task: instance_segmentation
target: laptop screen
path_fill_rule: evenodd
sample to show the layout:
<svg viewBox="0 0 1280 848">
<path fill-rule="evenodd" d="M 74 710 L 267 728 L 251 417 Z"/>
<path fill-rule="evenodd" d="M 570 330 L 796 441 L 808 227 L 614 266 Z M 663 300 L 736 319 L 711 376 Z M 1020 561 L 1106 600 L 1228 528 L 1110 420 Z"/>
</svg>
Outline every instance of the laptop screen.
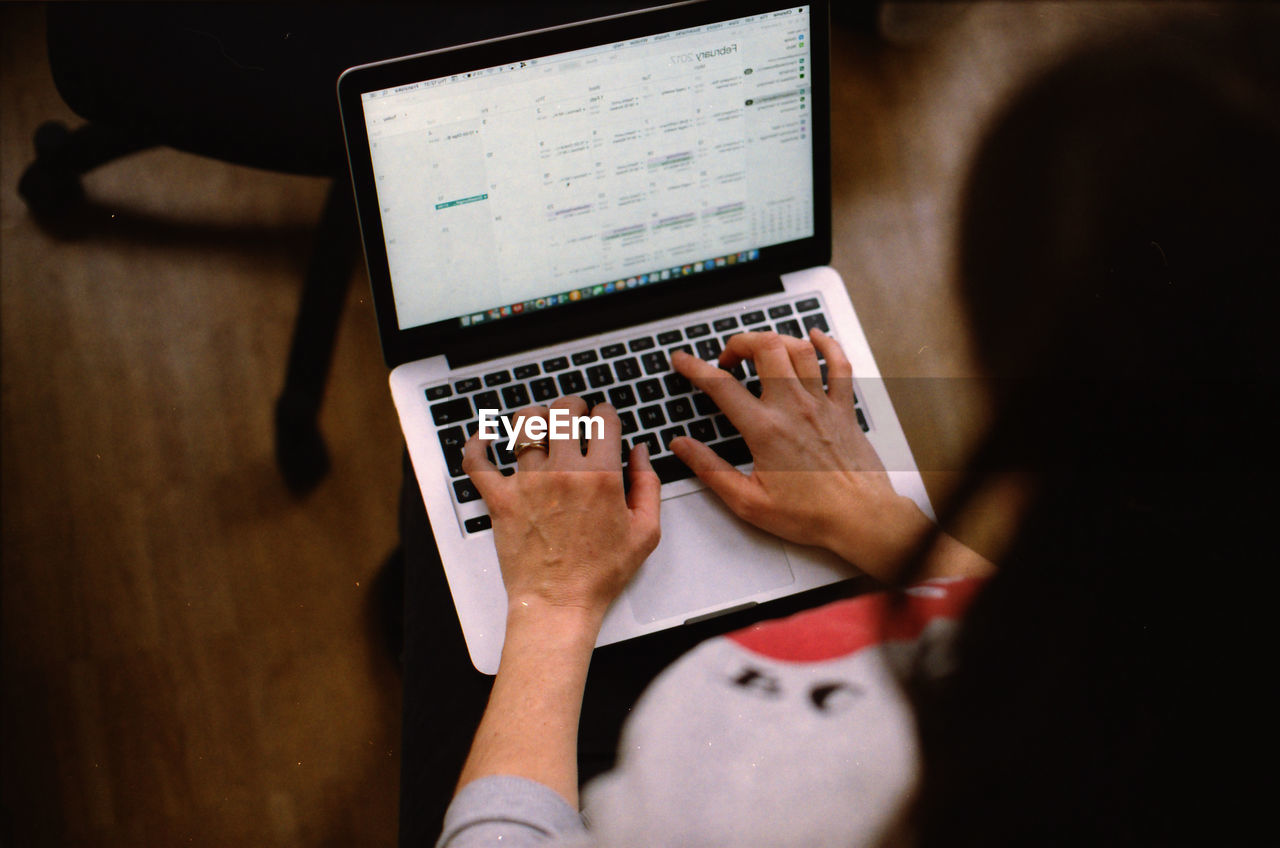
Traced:
<svg viewBox="0 0 1280 848">
<path fill-rule="evenodd" d="M 815 235 L 810 6 L 792 7 L 669 31 L 363 92 L 361 99 L 395 310 L 400 330 L 448 321 L 458 330 L 646 286 L 672 286 L 706 272 L 758 259 L 762 249 Z"/>
</svg>

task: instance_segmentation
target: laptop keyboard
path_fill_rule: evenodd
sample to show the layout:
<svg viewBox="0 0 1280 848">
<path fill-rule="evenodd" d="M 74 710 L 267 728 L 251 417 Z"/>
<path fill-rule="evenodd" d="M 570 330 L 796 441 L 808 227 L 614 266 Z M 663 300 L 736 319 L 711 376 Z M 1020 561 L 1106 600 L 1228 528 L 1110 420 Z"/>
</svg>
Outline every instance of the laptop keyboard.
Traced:
<svg viewBox="0 0 1280 848">
<path fill-rule="evenodd" d="M 617 409 L 621 424 L 623 465 L 633 445 L 647 443 L 652 464 L 663 484 L 696 476 L 666 445 L 676 436 L 689 436 L 704 442 L 729 463 L 739 467 L 753 461 L 743 438 L 707 395 L 697 390 L 670 366 L 670 354 L 681 349 L 705 360 L 715 361 L 730 336 L 746 331 L 769 331 L 804 339 L 812 326 L 829 332 L 829 325 L 820 298 L 809 294 L 745 312 L 738 308 L 716 317 L 647 332 L 630 339 L 581 348 L 570 353 L 454 379 L 450 382 L 424 388 L 457 505 L 480 501 L 480 494 L 462 469 L 463 448 L 469 436 L 478 430 L 478 409 L 498 409 L 505 416 L 533 404 L 544 404 L 566 395 L 580 395 L 590 408 L 606 400 Z M 730 371 L 758 398 L 762 388 L 752 363 L 744 361 Z M 488 455 L 505 475 L 516 470 L 515 459 L 502 444 L 494 443 Z M 466 533 L 480 532 L 491 527 L 488 514 L 474 514 L 462 520 Z M 860 397 L 855 396 L 855 413 L 864 433 L 872 429 Z M 827 363 L 820 361 L 824 387 L 827 382 Z"/>
</svg>

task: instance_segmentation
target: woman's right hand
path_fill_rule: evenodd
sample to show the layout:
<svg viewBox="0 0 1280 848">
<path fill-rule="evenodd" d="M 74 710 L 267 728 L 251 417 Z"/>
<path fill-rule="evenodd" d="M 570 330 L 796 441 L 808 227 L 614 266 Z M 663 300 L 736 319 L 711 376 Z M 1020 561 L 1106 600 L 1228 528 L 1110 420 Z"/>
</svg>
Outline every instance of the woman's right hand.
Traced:
<svg viewBox="0 0 1280 848">
<path fill-rule="evenodd" d="M 730 338 L 719 360 L 721 369 L 683 352 L 672 356 L 673 367 L 709 396 L 740 431 L 755 460 L 752 474 L 744 475 L 697 440 L 685 436 L 672 440 L 671 448 L 740 518 L 792 542 L 825 547 L 874 577 L 889 581 L 932 525 L 911 499 L 896 494 L 881 462 L 855 419 L 851 365 L 836 341 L 815 328 L 809 341 L 769 332 L 740 334 Z M 763 386 L 758 399 L 725 370 L 746 359 L 753 361 Z M 829 388 L 825 390 L 816 351 L 820 350 L 827 363 Z"/>
</svg>

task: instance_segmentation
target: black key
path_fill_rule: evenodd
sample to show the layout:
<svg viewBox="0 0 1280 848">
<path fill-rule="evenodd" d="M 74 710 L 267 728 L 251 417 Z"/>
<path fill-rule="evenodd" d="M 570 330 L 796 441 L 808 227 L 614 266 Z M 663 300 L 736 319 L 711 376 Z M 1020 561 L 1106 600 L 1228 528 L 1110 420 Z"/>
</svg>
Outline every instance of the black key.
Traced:
<svg viewBox="0 0 1280 848">
<path fill-rule="evenodd" d="M 716 320 L 713 324 L 714 331 L 723 332 L 739 327 L 739 323 L 737 317 L 727 317 Z"/>
<path fill-rule="evenodd" d="M 470 418 L 472 412 L 471 402 L 465 397 L 460 397 L 453 400 L 435 404 L 430 407 L 434 422 L 438 426 L 450 424 Z"/>
<path fill-rule="evenodd" d="M 693 349 L 691 345 L 686 343 L 684 344 L 677 345 L 669 349 L 668 354 L 673 354 L 677 351 L 682 351 L 691 355 L 693 355 Z"/>
<path fill-rule="evenodd" d="M 655 458 L 651 463 L 661 482 L 666 483 L 694 477 L 693 471 L 679 458 L 672 455 Z"/>
<path fill-rule="evenodd" d="M 656 351 L 644 354 L 641 359 L 646 373 L 651 374 L 658 373 L 670 370 L 670 366 L 665 354 L 661 351 Z"/>
<path fill-rule="evenodd" d="M 464 446 L 466 441 L 466 437 L 461 426 L 455 426 L 439 431 L 438 436 L 442 448 L 460 448 Z"/>
<path fill-rule="evenodd" d="M 638 395 L 641 402 L 649 402 L 661 399 L 664 395 L 662 386 L 658 379 L 654 378 L 639 382 L 636 386 Z"/>
<path fill-rule="evenodd" d="M 803 325 L 807 331 L 815 327 L 824 332 L 829 332 L 829 327 L 824 315 L 820 313 L 813 314 L 804 316 L 803 321 Z"/>
<path fill-rule="evenodd" d="M 710 396 L 701 392 L 699 392 L 693 396 L 694 406 L 699 415 L 707 416 L 715 414 L 720 411 Z"/>
<path fill-rule="evenodd" d="M 490 515 L 482 515 L 468 519 L 463 523 L 467 533 L 474 533 L 483 531 L 491 528 L 492 524 Z"/>
<path fill-rule="evenodd" d="M 696 347 L 698 357 L 705 360 L 712 360 L 717 359 L 722 350 L 719 340 L 712 338 L 697 342 Z"/>
<path fill-rule="evenodd" d="M 526 386 L 522 384 L 516 384 L 502 389 L 502 395 L 506 410 L 513 410 L 530 405 L 530 397 Z"/>
<path fill-rule="evenodd" d="M 504 476 L 512 476 L 516 471 L 516 466 L 506 466 L 499 469 L 500 473 Z"/>
<path fill-rule="evenodd" d="M 669 448 L 670 442 L 675 438 L 688 435 L 682 425 L 665 429 L 661 432 L 660 441 L 663 446 Z"/>
<path fill-rule="evenodd" d="M 621 435 L 629 435 L 639 430 L 635 415 L 631 410 L 618 412 L 621 425 Z"/>
<path fill-rule="evenodd" d="M 641 372 L 637 359 L 633 357 L 619 360 L 613 364 L 619 381 L 628 381 L 640 376 Z"/>
<path fill-rule="evenodd" d="M 668 416 L 672 422 L 684 421 L 694 417 L 694 411 L 690 398 L 679 398 L 669 401 L 665 404 Z"/>
<path fill-rule="evenodd" d="M 471 392 L 477 390 L 481 387 L 481 379 L 476 377 L 459 380 L 455 383 L 455 389 L 460 393 Z"/>
<path fill-rule="evenodd" d="M 573 364 L 578 366 L 585 365 L 598 360 L 598 354 L 593 350 L 589 350 L 576 353 L 572 355 Z"/>
<path fill-rule="evenodd" d="M 740 362 L 728 369 L 727 369 L 734 377 L 741 381 L 746 379 L 746 373 L 744 367 L 743 362 Z"/>
<path fill-rule="evenodd" d="M 479 428 L 478 420 L 473 419 L 466 424 L 466 430 L 468 437 L 476 434 Z"/>
<path fill-rule="evenodd" d="M 748 374 L 753 377 L 757 375 L 757 371 L 753 361 L 747 359 L 745 362 Z"/>
<path fill-rule="evenodd" d="M 498 391 L 488 390 L 483 392 L 476 394 L 473 399 L 475 403 L 477 412 L 481 409 L 492 409 L 496 410 L 501 408 L 501 404 Z"/>
<path fill-rule="evenodd" d="M 668 345 L 682 341 L 683 336 L 680 330 L 671 330 L 658 333 L 657 340 L 660 345 Z"/>
<path fill-rule="evenodd" d="M 527 365 L 518 366 L 513 369 L 514 378 L 519 379 L 526 379 L 530 377 L 536 376 L 541 372 L 537 364 L 529 364 Z"/>
<path fill-rule="evenodd" d="M 777 332 L 780 334 L 792 336 L 798 338 L 803 338 L 805 334 L 801 329 L 799 322 L 795 320 L 779 321 L 776 326 Z"/>
<path fill-rule="evenodd" d="M 691 392 L 693 388 L 689 380 L 681 374 L 672 372 L 665 377 L 663 379 L 667 394 L 671 396 L 685 394 Z"/>
<path fill-rule="evenodd" d="M 735 438 L 728 441 L 718 443 L 711 446 L 714 451 L 723 459 L 733 465 L 742 465 L 752 461 L 752 456 L 744 440 L 740 438 Z"/>
<path fill-rule="evenodd" d="M 502 400 L 504 409 L 513 410 L 520 409 L 521 406 L 529 406 L 529 390 L 517 382 L 515 385 L 502 389 Z"/>
<path fill-rule="evenodd" d="M 452 391 L 451 387 L 447 385 L 440 385 L 426 388 L 426 398 L 429 400 L 438 400 L 451 395 Z"/>
<path fill-rule="evenodd" d="M 532 381 L 530 385 L 534 401 L 540 403 L 555 398 L 558 393 L 554 378 L 550 377 L 544 377 L 539 379 Z"/>
<path fill-rule="evenodd" d="M 605 401 L 605 396 L 603 392 L 592 392 L 582 395 L 582 398 L 586 404 L 589 411 L 597 405 Z"/>
<path fill-rule="evenodd" d="M 466 476 L 462 466 L 464 452 L 462 448 L 456 447 L 448 447 L 444 449 L 444 454 L 449 476 L 452 478 L 460 478 Z"/>
<path fill-rule="evenodd" d="M 686 328 L 685 333 L 687 338 L 694 339 L 709 335 L 711 331 L 707 324 L 699 324 Z"/>
<path fill-rule="evenodd" d="M 705 443 L 716 439 L 716 432 L 713 423 L 708 419 L 699 419 L 689 423 L 688 428 L 688 434 L 693 438 Z"/>
<path fill-rule="evenodd" d="M 768 313 L 770 317 L 776 319 L 785 317 L 793 314 L 793 310 L 790 304 L 781 304 L 769 308 Z"/>
<path fill-rule="evenodd" d="M 649 406 L 639 409 L 639 419 L 642 425 L 647 429 L 651 429 L 659 427 L 667 423 L 666 419 L 660 406 L 656 405 Z"/>
<path fill-rule="evenodd" d="M 743 325 L 751 325 L 763 322 L 765 319 L 764 311 L 756 310 L 743 315 L 741 319 Z"/>
<path fill-rule="evenodd" d="M 585 390 L 586 386 L 582 373 L 579 371 L 571 371 L 559 375 L 558 382 L 563 395 L 579 394 Z"/>
<path fill-rule="evenodd" d="M 809 298 L 796 304 L 797 310 L 801 312 L 807 312 L 818 308 L 820 304 L 818 298 Z"/>
<path fill-rule="evenodd" d="M 869 432 L 869 425 L 861 409 L 855 409 L 856 416 L 859 424 L 863 432 Z"/>
<path fill-rule="evenodd" d="M 484 380 L 486 386 L 491 387 L 505 384 L 511 381 L 511 375 L 509 371 L 503 370 L 485 375 Z"/>
<path fill-rule="evenodd" d="M 717 429 L 722 437 L 728 438 L 740 434 L 736 428 L 724 414 L 718 414 L 714 419 Z"/>
<path fill-rule="evenodd" d="M 748 390 L 756 397 L 758 398 L 762 396 L 762 385 L 760 379 L 756 378 L 751 378 L 745 385 Z"/>
<path fill-rule="evenodd" d="M 733 338 L 733 336 L 739 333 L 734 333 L 726 335 L 721 338 L 723 345 L 728 346 L 729 340 Z"/>
<path fill-rule="evenodd" d="M 820 362 L 820 372 L 822 383 L 824 388 L 829 388 L 829 381 L 828 383 L 829 371 L 828 364 L 825 362 Z"/>
<path fill-rule="evenodd" d="M 624 385 L 608 390 L 610 402 L 616 409 L 620 410 L 625 409 L 636 404 L 637 400 L 632 387 L 628 385 Z"/>
<path fill-rule="evenodd" d="M 594 388 L 610 385 L 614 382 L 612 370 L 608 364 L 600 364 L 589 367 L 586 372 L 589 385 Z"/>
<path fill-rule="evenodd" d="M 620 356 L 626 352 L 625 344 L 617 343 L 604 346 L 601 350 L 601 355 L 605 358 L 613 358 Z"/>
<path fill-rule="evenodd" d="M 637 352 L 653 348 L 655 343 L 652 337 L 643 337 L 629 341 L 629 349 L 633 352 Z"/>
<path fill-rule="evenodd" d="M 456 497 L 459 503 L 464 503 L 480 499 L 480 494 L 470 479 L 456 480 L 453 484 Z"/>
<path fill-rule="evenodd" d="M 561 356 L 544 361 L 542 364 L 543 370 L 549 373 L 562 370 L 569 367 L 568 358 Z"/>
<path fill-rule="evenodd" d="M 650 456 L 655 456 L 661 452 L 661 447 L 658 439 L 656 435 L 651 433 L 645 433 L 633 438 L 632 443 L 633 447 L 641 443 L 647 444 Z"/>
<path fill-rule="evenodd" d="M 509 466 L 515 464 L 516 460 L 512 452 L 507 449 L 505 441 L 498 441 L 490 448 L 496 455 L 496 464 L 503 466 Z"/>
</svg>

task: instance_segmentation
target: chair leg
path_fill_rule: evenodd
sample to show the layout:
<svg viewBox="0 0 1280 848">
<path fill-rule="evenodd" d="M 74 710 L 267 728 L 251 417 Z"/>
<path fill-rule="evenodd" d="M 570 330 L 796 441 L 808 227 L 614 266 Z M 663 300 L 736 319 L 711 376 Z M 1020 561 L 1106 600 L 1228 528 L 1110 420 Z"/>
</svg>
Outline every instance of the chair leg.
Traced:
<svg viewBox="0 0 1280 848">
<path fill-rule="evenodd" d="M 58 121 L 48 121 L 38 127 L 34 135 L 36 160 L 23 172 L 17 189 L 34 215 L 47 220 L 57 218 L 84 198 L 81 175 L 118 158 L 156 146 L 155 142 L 142 139 L 113 127 L 91 123 L 82 126 L 73 131 Z"/>
<path fill-rule="evenodd" d="M 357 222 L 351 189 L 347 180 L 338 177 L 330 187 L 307 274 L 296 319 L 284 386 L 275 408 L 275 442 L 277 463 L 286 484 L 296 494 L 304 494 L 314 488 L 328 472 L 330 463 L 327 450 L 318 428 L 318 416 L 331 365 L 336 336 L 350 279 L 358 254 Z"/>
</svg>

